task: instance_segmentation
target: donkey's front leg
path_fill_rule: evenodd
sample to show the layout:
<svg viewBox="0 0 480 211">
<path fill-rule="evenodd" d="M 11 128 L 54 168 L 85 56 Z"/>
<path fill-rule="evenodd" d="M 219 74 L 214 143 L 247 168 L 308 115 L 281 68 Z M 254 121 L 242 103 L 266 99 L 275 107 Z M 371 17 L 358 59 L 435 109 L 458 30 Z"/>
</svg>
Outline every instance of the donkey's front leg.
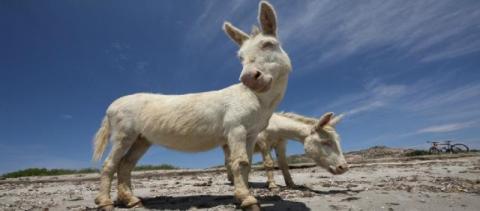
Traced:
<svg viewBox="0 0 480 211">
<path fill-rule="evenodd" d="M 255 142 L 254 138 L 247 139 L 247 133 L 244 127 L 237 127 L 229 132 L 228 137 L 228 147 L 230 148 L 231 156 L 230 165 L 231 163 L 232 172 L 234 180 L 235 198 L 241 202 L 240 207 L 255 210 L 259 210 L 258 202 L 254 196 L 250 192 L 248 188 L 248 177 L 251 165 L 251 158 L 253 154 L 253 150 Z"/>
</svg>

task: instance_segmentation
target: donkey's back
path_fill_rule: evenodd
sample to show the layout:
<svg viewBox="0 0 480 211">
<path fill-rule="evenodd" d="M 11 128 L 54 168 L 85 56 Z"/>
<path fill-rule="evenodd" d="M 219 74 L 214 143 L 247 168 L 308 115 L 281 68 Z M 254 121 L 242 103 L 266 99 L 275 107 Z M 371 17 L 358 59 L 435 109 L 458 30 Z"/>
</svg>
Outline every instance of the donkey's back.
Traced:
<svg viewBox="0 0 480 211">
<path fill-rule="evenodd" d="M 107 117 L 110 123 L 112 130 L 120 130 L 134 136 L 142 136 L 152 143 L 161 145 L 170 148 L 182 151 L 195 152 L 208 150 L 226 143 L 227 136 L 225 132 L 234 127 L 241 125 L 245 125 L 259 131 L 263 129 L 262 124 L 242 124 L 248 122 L 254 122 L 253 120 L 269 113 L 270 112 L 263 111 L 257 98 L 253 95 L 243 91 L 241 85 L 234 85 L 223 90 L 181 95 L 167 95 L 147 93 L 140 93 L 122 97 L 114 101 L 107 110 Z"/>
</svg>

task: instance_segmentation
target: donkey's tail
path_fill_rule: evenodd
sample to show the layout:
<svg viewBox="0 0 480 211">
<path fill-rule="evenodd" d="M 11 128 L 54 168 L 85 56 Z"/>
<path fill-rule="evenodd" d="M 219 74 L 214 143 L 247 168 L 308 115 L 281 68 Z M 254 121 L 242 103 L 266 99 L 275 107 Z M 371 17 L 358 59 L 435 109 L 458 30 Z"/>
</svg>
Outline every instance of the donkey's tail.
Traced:
<svg viewBox="0 0 480 211">
<path fill-rule="evenodd" d="M 102 122 L 101 126 L 97 132 L 94 139 L 94 151 L 92 159 L 93 162 L 100 160 L 106 147 L 107 146 L 110 134 L 110 124 L 107 116 L 105 116 Z"/>
</svg>

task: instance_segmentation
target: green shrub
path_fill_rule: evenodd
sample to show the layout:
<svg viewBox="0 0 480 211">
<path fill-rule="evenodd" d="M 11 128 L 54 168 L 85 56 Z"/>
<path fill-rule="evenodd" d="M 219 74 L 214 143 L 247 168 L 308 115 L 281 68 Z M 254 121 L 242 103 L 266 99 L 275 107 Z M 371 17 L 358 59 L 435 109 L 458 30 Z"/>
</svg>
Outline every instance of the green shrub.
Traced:
<svg viewBox="0 0 480 211">
<path fill-rule="evenodd" d="M 100 171 L 97 169 L 91 168 L 77 169 L 79 170 L 69 169 L 56 169 L 36 168 L 30 168 L 22 170 L 7 173 L 2 175 L 1 177 L 6 178 L 13 178 L 33 176 L 54 176 L 59 175 L 78 174 L 93 173 Z M 149 165 L 137 166 L 134 171 L 157 170 L 166 170 L 177 169 L 177 167 L 167 164 L 162 164 L 160 165 Z"/>
<path fill-rule="evenodd" d="M 56 175 L 71 174 L 75 171 L 74 170 L 62 169 L 49 169 L 51 170 L 44 168 L 30 168 L 22 170 L 21 170 L 4 174 L 3 177 L 8 178 L 13 178 L 29 176 L 45 176 Z"/>
<path fill-rule="evenodd" d="M 428 151 L 424 150 L 413 150 L 415 151 L 408 152 L 403 155 L 406 156 L 416 156 L 427 155 L 431 154 Z"/>
<path fill-rule="evenodd" d="M 172 165 L 166 164 L 163 164 L 159 165 L 144 165 L 138 166 L 134 168 L 134 171 L 138 171 L 153 170 L 167 170 L 178 169 L 178 168 Z"/>
</svg>

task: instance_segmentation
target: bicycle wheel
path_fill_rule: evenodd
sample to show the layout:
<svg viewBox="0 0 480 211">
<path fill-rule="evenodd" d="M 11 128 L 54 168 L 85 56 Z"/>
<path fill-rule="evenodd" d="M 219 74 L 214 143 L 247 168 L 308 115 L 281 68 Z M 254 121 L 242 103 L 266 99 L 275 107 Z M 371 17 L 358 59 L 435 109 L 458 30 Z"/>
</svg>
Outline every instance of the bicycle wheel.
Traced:
<svg viewBox="0 0 480 211">
<path fill-rule="evenodd" d="M 469 152 L 469 150 L 468 146 L 467 146 L 463 144 L 456 144 L 452 145 L 451 149 L 453 153 L 456 153 Z"/>
<path fill-rule="evenodd" d="M 431 147 L 429 150 L 429 153 L 432 154 L 440 154 L 441 152 L 441 150 L 435 147 Z"/>
</svg>

